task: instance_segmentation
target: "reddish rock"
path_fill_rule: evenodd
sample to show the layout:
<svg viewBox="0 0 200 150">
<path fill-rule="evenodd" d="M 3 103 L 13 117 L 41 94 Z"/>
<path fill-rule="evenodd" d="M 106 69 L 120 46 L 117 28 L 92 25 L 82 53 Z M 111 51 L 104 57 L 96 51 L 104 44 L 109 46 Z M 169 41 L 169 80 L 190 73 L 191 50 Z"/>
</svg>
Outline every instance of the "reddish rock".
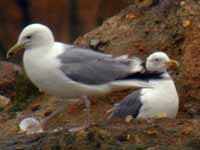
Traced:
<svg viewBox="0 0 200 150">
<path fill-rule="evenodd" d="M 4 62 L 0 62 L 0 94 L 5 96 L 12 97 L 15 95 L 15 84 L 17 72 L 18 72 L 20 67 L 16 65 L 11 64 L 13 63 Z"/>
<path fill-rule="evenodd" d="M 200 37 L 199 33 L 200 25 L 199 27 L 200 18 L 199 14 L 200 8 L 198 2 L 186 0 L 182 6 L 178 1 L 174 2 L 170 0 L 166 0 L 162 1 L 155 6 L 144 9 L 146 10 L 139 9 L 133 5 L 124 10 L 119 14 L 109 19 L 103 23 L 103 25 L 79 38 L 75 42 L 76 44 L 83 47 L 90 47 L 90 41 L 94 39 L 107 43 L 99 47 L 99 49 L 116 55 L 126 54 L 139 56 L 143 58 L 154 51 L 160 50 L 168 53 L 171 57 L 180 61 L 181 67 L 179 71 L 173 73 L 173 78 L 177 81 L 176 85 L 180 96 L 181 110 L 188 104 L 194 108 L 195 106 L 195 111 L 192 108 L 192 112 L 198 112 L 200 103 L 199 99 L 200 95 L 200 53 L 199 49 Z M 189 20 L 190 24 L 183 24 L 184 20 Z M 135 17 L 129 18 L 130 14 Z M 192 100 L 197 99 L 194 104 Z M 185 111 L 189 111 L 187 107 Z"/>
<path fill-rule="evenodd" d="M 14 1 L 12 0 L 8 1 L 2 0 L 4 1 L 0 1 L 0 12 L 1 14 L 0 19 L 1 23 L 0 34 L 0 46 L 6 50 L 12 46 L 17 40 L 19 34 L 24 26 L 31 23 L 41 23 L 49 26 L 53 31 L 57 41 L 69 42 L 75 39 L 79 35 L 87 32 L 92 29 L 96 27 L 98 23 L 101 23 L 103 19 L 113 15 L 129 4 L 131 3 L 128 1 L 121 0 L 116 3 L 114 0 L 107 1 L 101 0 L 59 0 L 55 1 L 43 0 L 38 1 L 32 0 L 27 1 L 25 0 L 20 0 Z"/>
<path fill-rule="evenodd" d="M 15 1 L 7 1 L 3 0 L 1 1 L 0 2 L 0 13 L 1 11 L 0 20 L 1 24 L 0 33 L 0 47 L 7 49 L 16 41 L 16 37 L 17 38 L 20 31 L 21 24 L 22 20 L 22 15 L 18 6 Z M 1 50 L 2 52 L 2 49 Z"/>
<path fill-rule="evenodd" d="M 200 54 L 200 33 L 199 35 L 200 28 L 199 21 L 200 23 L 200 18 L 199 14 L 196 13 L 200 11 L 200 8 L 195 5 L 191 2 L 189 2 L 188 4 L 187 2 L 187 7 L 183 7 L 184 10 L 183 11 L 188 14 L 184 19 L 190 21 L 191 23 L 191 25 L 186 27 L 186 33 L 184 46 L 183 61 L 184 69 L 185 69 L 183 73 L 184 79 L 184 84 L 187 89 L 183 91 L 185 91 L 187 96 L 195 98 L 200 100 Z"/>
<path fill-rule="evenodd" d="M 37 1 L 31 0 L 30 3 L 30 15 L 32 22 L 41 23 L 46 25 L 50 27 L 52 30 L 55 36 L 56 40 L 61 41 L 65 41 L 65 42 L 70 40 L 70 23 L 69 25 L 70 19 L 70 1 L 68 0 L 58 0 L 54 1 L 44 0 Z"/>
</svg>

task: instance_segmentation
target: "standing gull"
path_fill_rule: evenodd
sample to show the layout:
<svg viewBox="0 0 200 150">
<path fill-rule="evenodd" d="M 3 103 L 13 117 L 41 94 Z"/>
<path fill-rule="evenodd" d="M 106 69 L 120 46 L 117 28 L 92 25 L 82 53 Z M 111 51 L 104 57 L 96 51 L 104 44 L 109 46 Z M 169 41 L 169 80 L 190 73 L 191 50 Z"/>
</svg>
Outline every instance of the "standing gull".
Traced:
<svg viewBox="0 0 200 150">
<path fill-rule="evenodd" d="M 145 64 L 146 70 L 146 71 L 142 73 L 137 73 L 132 76 L 132 78 L 137 78 L 137 76 L 142 80 L 143 80 L 149 83 L 152 88 L 143 88 L 133 92 L 126 97 L 119 103 L 114 105 L 113 109 L 111 110 L 111 114 L 108 116 L 109 120 L 115 118 L 120 118 L 125 119 L 130 116 L 132 117 L 130 118 L 148 118 L 155 117 L 162 114 L 166 117 L 172 118 L 176 117 L 178 110 L 179 104 L 179 100 L 176 88 L 175 87 L 174 83 L 167 71 L 169 67 L 177 66 L 179 64 L 175 61 L 170 60 L 168 56 L 165 53 L 161 52 L 155 52 L 147 58 L 146 65 Z"/>
<path fill-rule="evenodd" d="M 84 100 L 86 105 L 88 109 L 88 117 L 89 115 L 89 111 L 90 103 L 87 97 L 90 96 L 104 95 L 112 91 L 124 89 L 129 88 L 139 88 L 147 86 L 145 82 L 143 81 L 129 79 L 125 78 L 136 72 L 142 68 L 140 62 L 136 59 L 132 59 L 124 57 L 118 57 L 116 58 L 111 55 L 94 51 L 89 49 L 78 48 L 78 47 L 71 45 L 67 45 L 63 43 L 55 42 L 53 35 L 50 29 L 46 26 L 39 24 L 31 24 L 24 29 L 21 33 L 18 40 L 17 44 L 8 51 L 7 58 L 16 53 L 20 50 L 25 49 L 23 56 L 23 62 L 26 73 L 31 81 L 41 90 L 51 95 L 63 98 L 77 98 L 79 97 Z"/>
</svg>

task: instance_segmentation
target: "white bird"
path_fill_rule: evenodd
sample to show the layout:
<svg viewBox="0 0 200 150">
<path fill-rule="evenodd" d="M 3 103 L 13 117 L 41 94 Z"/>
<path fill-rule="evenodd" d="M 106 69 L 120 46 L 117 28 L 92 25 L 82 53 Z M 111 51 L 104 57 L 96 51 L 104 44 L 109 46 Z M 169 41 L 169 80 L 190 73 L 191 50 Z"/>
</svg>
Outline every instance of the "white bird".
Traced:
<svg viewBox="0 0 200 150">
<path fill-rule="evenodd" d="M 137 59 L 130 59 L 126 57 L 118 57 L 116 58 L 111 55 L 94 51 L 90 49 L 79 48 L 75 46 L 71 45 L 67 45 L 63 43 L 55 42 L 54 37 L 51 31 L 47 26 L 39 24 L 32 24 L 24 28 L 18 39 L 18 43 L 7 52 L 7 58 L 16 53 L 20 50 L 25 49 L 23 56 L 23 62 L 26 74 L 33 83 L 41 90 L 51 95 L 63 98 L 76 98 L 81 97 L 85 102 L 87 107 L 89 108 L 90 103 L 87 97 L 90 96 L 104 95 L 112 91 L 124 89 L 129 88 L 139 88 L 147 86 L 145 82 L 143 81 L 128 79 L 126 77 L 141 69 L 142 69 L 141 64 Z M 88 110 L 88 116 L 89 114 L 89 109 Z"/>
<path fill-rule="evenodd" d="M 119 103 L 114 105 L 108 118 L 109 120 L 111 119 L 118 118 L 125 119 L 130 116 L 133 118 L 147 118 L 156 117 L 160 115 L 164 117 L 174 118 L 177 114 L 179 106 L 179 99 L 175 85 L 170 75 L 168 74 L 167 69 L 170 67 L 174 66 L 178 66 L 178 62 L 170 60 L 168 56 L 165 53 L 161 52 L 155 52 L 148 57 L 146 61 L 146 70 L 145 72 L 136 74 L 131 77 L 134 78 L 138 78 L 135 76 L 139 76 L 140 80 L 144 80 L 149 83 L 152 88 L 143 88 L 133 92 L 126 97 Z"/>
</svg>

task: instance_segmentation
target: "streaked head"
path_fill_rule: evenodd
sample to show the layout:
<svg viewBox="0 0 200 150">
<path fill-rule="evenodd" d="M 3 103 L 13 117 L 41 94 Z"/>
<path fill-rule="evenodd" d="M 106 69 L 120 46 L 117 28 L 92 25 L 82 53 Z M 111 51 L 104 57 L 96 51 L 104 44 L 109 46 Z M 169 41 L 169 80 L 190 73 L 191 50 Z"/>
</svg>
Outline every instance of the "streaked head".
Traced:
<svg viewBox="0 0 200 150">
<path fill-rule="evenodd" d="M 175 68 L 179 66 L 178 62 L 175 60 L 170 59 L 166 53 L 162 52 L 155 52 L 152 54 L 147 58 L 146 65 L 147 70 L 151 72 L 166 72 L 167 70 L 167 69 L 171 68 Z"/>
<path fill-rule="evenodd" d="M 30 49 L 45 46 L 51 45 L 54 41 L 54 39 L 53 35 L 51 31 L 47 26 L 40 24 L 32 24 L 24 28 L 19 37 L 16 45 L 15 45 L 9 50 L 7 54 L 7 58 L 23 49 Z"/>
</svg>

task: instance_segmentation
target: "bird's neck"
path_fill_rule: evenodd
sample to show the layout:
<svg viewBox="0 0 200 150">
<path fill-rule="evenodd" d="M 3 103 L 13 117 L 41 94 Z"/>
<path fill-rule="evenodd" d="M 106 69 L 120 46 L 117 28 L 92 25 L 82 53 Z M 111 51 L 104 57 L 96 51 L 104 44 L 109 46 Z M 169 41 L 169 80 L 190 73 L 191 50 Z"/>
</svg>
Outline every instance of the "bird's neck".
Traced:
<svg viewBox="0 0 200 150">
<path fill-rule="evenodd" d="M 44 59 L 45 56 L 49 53 L 50 53 L 51 49 L 50 47 L 42 46 L 43 47 L 38 47 L 31 49 L 26 49 L 23 56 L 23 63 L 25 64 L 27 62 L 31 63 L 35 63 L 40 62 L 40 60 Z"/>
<path fill-rule="evenodd" d="M 167 71 L 162 73 L 163 78 L 167 78 L 171 77 Z"/>
</svg>

